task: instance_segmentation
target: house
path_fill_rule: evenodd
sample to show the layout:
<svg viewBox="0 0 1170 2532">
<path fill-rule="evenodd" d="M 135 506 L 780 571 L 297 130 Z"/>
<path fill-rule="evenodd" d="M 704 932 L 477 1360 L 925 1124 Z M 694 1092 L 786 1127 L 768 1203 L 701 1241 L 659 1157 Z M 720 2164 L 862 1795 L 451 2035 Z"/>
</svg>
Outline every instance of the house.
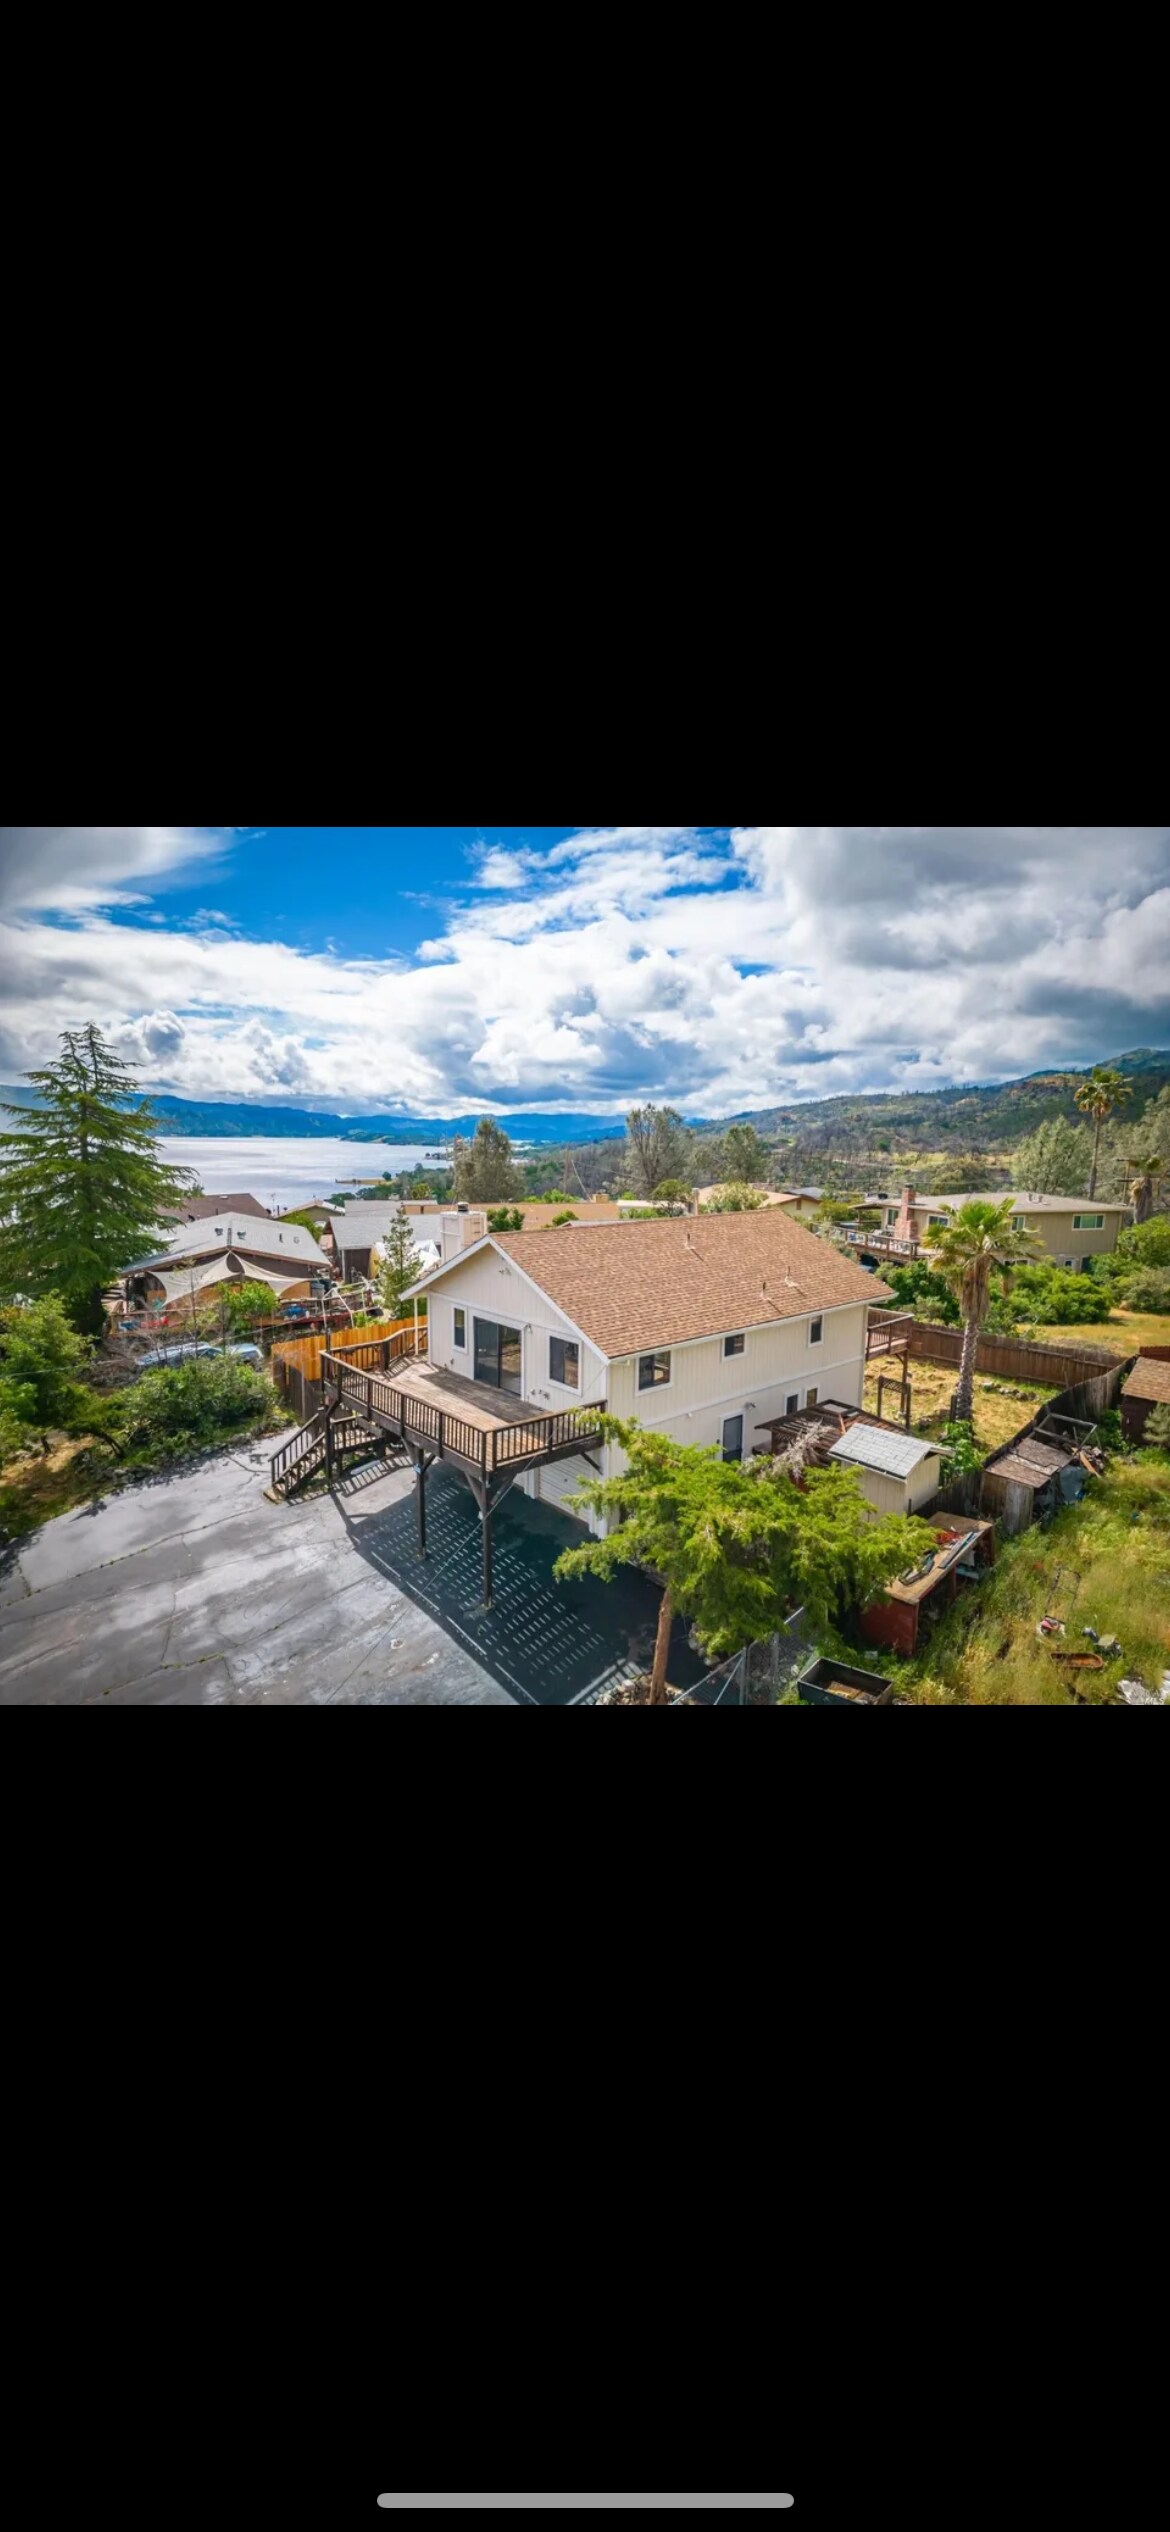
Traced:
<svg viewBox="0 0 1170 2532">
<path fill-rule="evenodd" d="M 1142 1352 L 1122 1387 L 1120 1409 L 1125 1439 L 1131 1443 L 1141 1443 L 1149 1414 L 1156 1404 L 1170 1404 L 1170 1348 L 1149 1347 Z"/>
<path fill-rule="evenodd" d="M 243 1214 L 254 1218 L 271 1219 L 270 1210 L 249 1194 L 194 1195 L 183 1198 L 171 1218 L 177 1222 L 191 1224 L 219 1219 L 226 1210 L 237 1216 Z"/>
<path fill-rule="evenodd" d="M 1012 1194 L 1013 1219 L 1035 1233 L 1050 1259 L 1065 1268 L 1087 1270 L 1095 1257 L 1114 1251 L 1120 1229 L 1132 1218 L 1130 1206 L 1065 1196 L 1023 1192 Z M 899 1238 L 914 1240 L 929 1250 L 934 1233 L 946 1227 L 960 1208 L 972 1201 L 1005 1202 L 1007 1192 L 997 1189 L 934 1197 L 920 1197 L 912 1186 L 904 1187 L 899 1205 L 886 1205 L 884 1228 Z"/>
<path fill-rule="evenodd" d="M 221 1205 L 212 1219 L 184 1226 L 157 1250 L 127 1266 L 120 1277 L 127 1302 L 136 1307 L 161 1308 L 184 1301 L 224 1280 L 246 1280 L 267 1283 L 280 1300 L 309 1298 L 313 1279 L 330 1276 L 329 1262 L 311 1234 L 302 1226 L 233 1212 Z"/>
<path fill-rule="evenodd" d="M 727 1460 L 743 1459 L 757 1420 L 802 1410 L 826 1392 L 855 1405 L 863 1395 L 868 1307 L 890 1296 L 873 1277 L 776 1211 L 564 1227 L 555 1233 L 491 1234 L 420 1281 L 414 1294 L 427 1297 L 429 1366 L 523 1401 L 542 1414 L 606 1403 L 611 1412 L 690 1444 L 719 1446 Z M 528 1471 L 518 1482 L 539 1499 L 560 1504 L 591 1469 L 580 1456 Z M 609 1445 L 601 1456 L 606 1473 L 617 1473 L 621 1456 Z"/>
<path fill-rule="evenodd" d="M 379 1203 L 353 1203 L 331 1211 L 321 1235 L 321 1244 L 343 1282 L 372 1279 L 382 1261 L 383 1243 L 392 1224 L 404 1213 L 410 1222 L 416 1247 L 432 1246 L 435 1256 L 426 1258 L 427 1265 L 457 1254 L 487 1233 L 486 1215 L 482 1209 L 464 1207 L 443 1209 L 436 1205 L 390 1200 Z"/>
</svg>

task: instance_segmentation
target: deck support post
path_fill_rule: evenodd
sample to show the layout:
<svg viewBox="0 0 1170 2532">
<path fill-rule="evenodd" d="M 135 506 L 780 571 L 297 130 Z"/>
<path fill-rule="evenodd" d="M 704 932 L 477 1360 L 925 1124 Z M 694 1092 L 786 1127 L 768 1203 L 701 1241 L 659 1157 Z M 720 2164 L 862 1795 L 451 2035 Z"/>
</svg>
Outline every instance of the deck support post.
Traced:
<svg viewBox="0 0 1170 2532">
<path fill-rule="evenodd" d="M 327 1485 L 331 1491 L 334 1481 L 334 1471 L 335 1455 L 333 1425 L 334 1409 L 332 1403 L 326 1408 L 324 1428 Z"/>
<path fill-rule="evenodd" d="M 485 1610 L 491 1610 L 493 1589 L 492 1556 L 492 1530 L 493 1504 L 490 1480 L 485 1483 L 481 1516 L 483 1535 L 483 1603 Z"/>
<path fill-rule="evenodd" d="M 414 1463 L 416 1478 L 416 1497 L 418 1520 L 418 1542 L 420 1556 L 425 1559 L 427 1553 L 426 1538 L 426 1479 L 430 1463 L 421 1449 L 414 1454 Z"/>
</svg>

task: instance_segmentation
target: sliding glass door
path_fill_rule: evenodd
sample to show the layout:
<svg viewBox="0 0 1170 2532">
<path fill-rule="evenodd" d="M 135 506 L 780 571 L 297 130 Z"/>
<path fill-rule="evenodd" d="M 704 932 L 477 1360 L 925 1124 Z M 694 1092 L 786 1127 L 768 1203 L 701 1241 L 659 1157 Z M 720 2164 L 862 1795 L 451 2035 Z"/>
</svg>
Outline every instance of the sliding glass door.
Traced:
<svg viewBox="0 0 1170 2532">
<path fill-rule="evenodd" d="M 518 1395 L 522 1392 L 522 1339 L 520 1330 L 477 1317 L 474 1322 L 474 1379 Z"/>
</svg>

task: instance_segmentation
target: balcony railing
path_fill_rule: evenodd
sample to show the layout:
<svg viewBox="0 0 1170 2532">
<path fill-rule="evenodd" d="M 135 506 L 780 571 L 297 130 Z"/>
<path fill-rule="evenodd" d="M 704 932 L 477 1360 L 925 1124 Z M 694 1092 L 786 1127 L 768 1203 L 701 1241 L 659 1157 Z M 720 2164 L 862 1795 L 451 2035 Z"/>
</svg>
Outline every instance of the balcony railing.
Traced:
<svg viewBox="0 0 1170 2532">
<path fill-rule="evenodd" d="M 474 1469 L 482 1478 L 554 1455 L 568 1449 L 585 1449 L 601 1442 L 599 1421 L 604 1405 L 539 1415 L 484 1427 L 408 1389 L 379 1370 L 356 1368 L 349 1349 L 344 1357 L 322 1355 L 321 1378 L 346 1403 L 396 1432 L 403 1440 Z"/>
</svg>

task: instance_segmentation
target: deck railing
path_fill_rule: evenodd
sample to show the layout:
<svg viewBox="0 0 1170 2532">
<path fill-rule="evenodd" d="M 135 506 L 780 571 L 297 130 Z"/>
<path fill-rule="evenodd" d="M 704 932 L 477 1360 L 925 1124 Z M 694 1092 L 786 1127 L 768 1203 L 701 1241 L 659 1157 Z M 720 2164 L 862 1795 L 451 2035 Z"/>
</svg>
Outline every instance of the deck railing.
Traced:
<svg viewBox="0 0 1170 2532">
<path fill-rule="evenodd" d="M 432 1449 L 440 1457 L 452 1457 L 475 1468 L 485 1477 L 519 1462 L 536 1459 L 574 1443 L 583 1448 L 600 1439 L 599 1422 L 604 1406 L 553 1412 L 492 1428 L 476 1425 L 454 1411 L 415 1394 L 380 1369 L 364 1369 L 354 1364 L 353 1352 L 348 1348 L 345 1357 L 322 1355 L 321 1378 L 340 1398 L 370 1415 L 393 1423 L 404 1439 Z M 371 1353 L 385 1353 L 400 1342 L 392 1338 L 385 1347 L 370 1347 Z M 411 1349 L 403 1347 L 395 1359 L 401 1360 Z"/>
</svg>

